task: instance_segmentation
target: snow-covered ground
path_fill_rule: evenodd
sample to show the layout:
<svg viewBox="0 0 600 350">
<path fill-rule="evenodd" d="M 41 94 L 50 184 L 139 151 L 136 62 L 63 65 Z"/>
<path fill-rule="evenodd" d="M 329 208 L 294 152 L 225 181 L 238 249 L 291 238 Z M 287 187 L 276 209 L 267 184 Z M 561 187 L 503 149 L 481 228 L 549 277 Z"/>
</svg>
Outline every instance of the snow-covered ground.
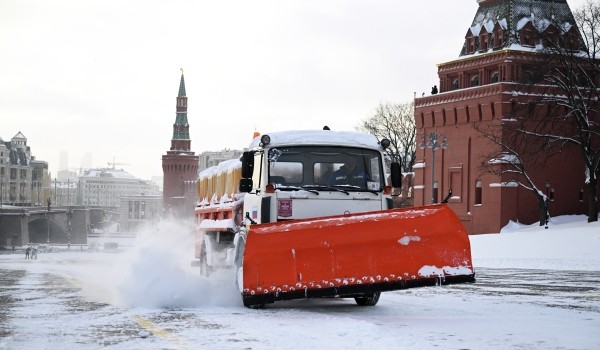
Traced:
<svg viewBox="0 0 600 350">
<path fill-rule="evenodd" d="M 120 252 L 68 252 L 40 254 L 37 260 L 25 260 L 22 254 L 0 254 L 0 349 L 95 349 L 101 347 L 116 349 L 330 349 L 344 348 L 435 349 L 600 349 L 600 223 L 588 224 L 582 216 L 553 218 L 548 230 L 542 227 L 509 225 L 501 234 L 471 236 L 472 252 L 478 277 L 477 283 L 415 289 L 385 293 L 376 307 L 357 307 L 353 300 L 306 300 L 276 303 L 261 311 L 243 308 L 239 295 L 235 294 L 229 272 L 210 280 L 204 279 L 189 265 L 193 245 L 176 225 L 164 223 L 141 236 L 134 248 Z"/>
<path fill-rule="evenodd" d="M 537 224 L 524 226 L 513 223 L 506 226 L 500 234 L 471 236 L 472 253 L 475 267 L 538 269 L 565 270 L 600 271 L 600 223 L 587 223 L 585 216 L 563 216 L 552 218 L 547 230 Z"/>
</svg>

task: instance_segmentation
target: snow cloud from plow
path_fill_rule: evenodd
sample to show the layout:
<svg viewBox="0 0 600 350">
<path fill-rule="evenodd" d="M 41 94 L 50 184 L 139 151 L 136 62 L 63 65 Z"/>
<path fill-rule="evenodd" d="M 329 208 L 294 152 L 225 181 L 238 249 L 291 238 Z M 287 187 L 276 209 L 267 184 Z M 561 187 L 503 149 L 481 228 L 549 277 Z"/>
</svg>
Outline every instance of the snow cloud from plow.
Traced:
<svg viewBox="0 0 600 350">
<path fill-rule="evenodd" d="M 77 270 L 79 285 L 87 296 L 94 300 L 125 307 L 168 308 L 241 305 L 239 296 L 234 286 L 233 271 L 227 270 L 216 273 L 209 279 L 201 276 L 198 268 L 191 267 L 190 263 L 194 253 L 193 236 L 190 229 L 174 222 L 162 221 L 156 225 L 140 230 L 132 248 L 116 253 L 93 253 L 96 263 Z"/>
</svg>

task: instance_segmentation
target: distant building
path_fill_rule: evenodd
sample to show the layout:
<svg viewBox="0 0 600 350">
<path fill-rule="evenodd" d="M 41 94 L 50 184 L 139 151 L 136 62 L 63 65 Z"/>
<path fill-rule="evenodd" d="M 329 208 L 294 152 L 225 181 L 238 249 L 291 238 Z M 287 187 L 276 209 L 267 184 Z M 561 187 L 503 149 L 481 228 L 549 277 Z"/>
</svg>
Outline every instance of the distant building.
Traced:
<svg viewBox="0 0 600 350">
<path fill-rule="evenodd" d="M 37 160 L 31 154 L 30 148 L 27 144 L 27 139 L 20 131 L 9 141 L 5 141 L 0 138 L 0 204 L 7 204 L 17 206 L 45 205 L 48 195 L 49 178 L 48 169 L 48 162 Z"/>
<path fill-rule="evenodd" d="M 198 157 L 191 149 L 191 142 L 189 134 L 189 126 L 187 116 L 187 99 L 183 71 L 182 72 L 180 82 L 178 95 L 176 101 L 176 119 L 173 125 L 173 135 L 171 141 L 171 146 L 166 155 L 162 155 L 163 181 L 163 204 L 165 211 L 171 215 L 193 217 L 194 204 L 196 199 L 194 193 L 196 191 L 190 191 L 191 183 L 197 181 L 198 167 Z"/>
<path fill-rule="evenodd" d="M 82 201 L 81 194 L 79 187 L 79 180 L 76 176 L 74 177 L 69 177 L 62 180 L 60 178 L 56 179 L 52 179 L 50 183 L 50 187 L 51 201 L 53 206 L 66 206 L 81 205 Z"/>
<path fill-rule="evenodd" d="M 65 193 L 69 196 L 73 195 L 73 188 L 78 188 L 76 196 L 80 197 L 80 201 L 78 204 L 90 206 L 111 207 L 115 208 L 121 206 L 121 197 L 125 197 L 147 195 L 155 195 L 159 194 L 158 187 L 150 181 L 140 179 L 135 177 L 122 169 L 108 168 L 98 168 L 84 171 L 78 178 L 77 184 L 62 183 L 63 187 L 69 190 Z M 65 199 L 64 192 L 59 198 Z M 59 200 L 58 205 L 62 205 Z"/>
<path fill-rule="evenodd" d="M 78 174 L 76 171 L 69 170 L 67 169 L 62 169 L 64 170 L 59 170 L 58 169 L 56 178 L 58 181 L 65 182 L 72 180 L 77 178 Z"/>
<path fill-rule="evenodd" d="M 240 158 L 244 152 L 241 150 L 234 150 L 226 149 L 219 151 L 210 151 L 204 152 L 199 155 L 199 172 L 211 167 L 217 165 L 223 161 L 228 160 Z"/>
<path fill-rule="evenodd" d="M 161 195 L 154 195 L 125 196 L 121 197 L 121 202 L 119 210 L 119 232 L 133 232 L 147 224 L 150 224 L 156 222 L 161 218 L 163 208 Z"/>
</svg>

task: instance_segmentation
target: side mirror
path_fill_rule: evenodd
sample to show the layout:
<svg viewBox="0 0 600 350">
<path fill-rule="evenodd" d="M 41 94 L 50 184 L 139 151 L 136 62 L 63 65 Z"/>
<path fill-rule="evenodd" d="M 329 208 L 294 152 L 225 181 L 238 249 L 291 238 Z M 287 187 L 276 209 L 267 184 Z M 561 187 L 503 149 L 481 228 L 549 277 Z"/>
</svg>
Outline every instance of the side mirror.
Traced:
<svg viewBox="0 0 600 350">
<path fill-rule="evenodd" d="M 241 180 L 240 178 L 239 189 L 240 193 L 248 193 L 252 190 L 253 186 L 253 182 L 252 179 L 248 178 L 242 178 Z"/>
<path fill-rule="evenodd" d="M 252 178 L 253 173 L 254 169 L 254 153 L 250 151 L 248 151 L 243 153 L 242 158 L 242 169 L 241 167 L 242 173 L 242 178 L 249 179 L 247 178 Z"/>
<path fill-rule="evenodd" d="M 397 188 L 403 187 L 402 186 L 402 174 L 400 164 L 396 162 L 392 163 L 391 164 L 391 177 L 392 187 Z"/>
</svg>

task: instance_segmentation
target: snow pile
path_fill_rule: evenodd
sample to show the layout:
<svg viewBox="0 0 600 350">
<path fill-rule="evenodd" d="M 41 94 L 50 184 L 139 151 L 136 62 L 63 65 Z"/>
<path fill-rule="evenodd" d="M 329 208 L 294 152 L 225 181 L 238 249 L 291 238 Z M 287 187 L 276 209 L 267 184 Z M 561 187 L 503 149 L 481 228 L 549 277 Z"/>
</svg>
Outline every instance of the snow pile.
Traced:
<svg viewBox="0 0 600 350">
<path fill-rule="evenodd" d="M 585 216 L 563 216 L 552 219 L 547 229 L 537 224 L 526 226 L 511 222 L 498 234 L 494 234 L 470 236 L 473 258 L 475 269 L 479 267 L 568 270 L 600 271 L 600 222 L 588 223 Z"/>
</svg>

